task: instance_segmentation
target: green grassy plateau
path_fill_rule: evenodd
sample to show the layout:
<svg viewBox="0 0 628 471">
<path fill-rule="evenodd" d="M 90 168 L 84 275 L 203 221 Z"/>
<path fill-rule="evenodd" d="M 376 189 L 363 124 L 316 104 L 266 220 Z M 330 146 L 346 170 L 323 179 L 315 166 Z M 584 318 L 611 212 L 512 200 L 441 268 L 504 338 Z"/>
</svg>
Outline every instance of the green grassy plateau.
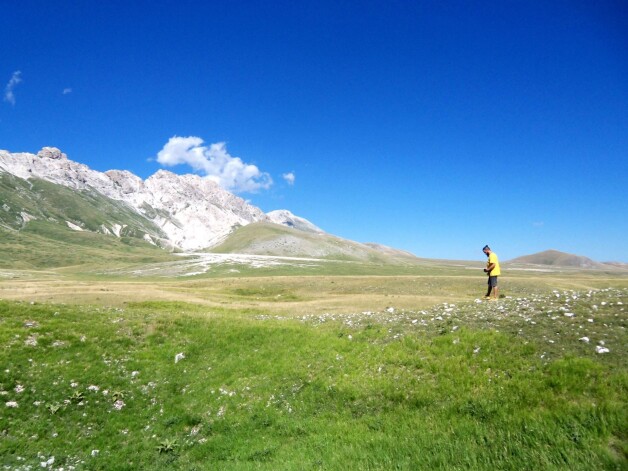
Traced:
<svg viewBox="0 0 628 471">
<path fill-rule="evenodd" d="M 481 300 L 486 284 L 479 263 L 476 270 L 434 262 L 401 267 L 330 263 L 327 267 L 238 269 L 237 273 L 218 270 L 191 277 L 134 276 L 132 270 L 117 275 L 95 268 L 34 270 L 0 267 L 0 470 L 435 470 L 628 470 L 628 366 L 626 361 L 628 278 L 620 273 L 570 271 L 546 273 L 505 270 L 501 283 L 504 297 L 495 303 Z"/>
</svg>

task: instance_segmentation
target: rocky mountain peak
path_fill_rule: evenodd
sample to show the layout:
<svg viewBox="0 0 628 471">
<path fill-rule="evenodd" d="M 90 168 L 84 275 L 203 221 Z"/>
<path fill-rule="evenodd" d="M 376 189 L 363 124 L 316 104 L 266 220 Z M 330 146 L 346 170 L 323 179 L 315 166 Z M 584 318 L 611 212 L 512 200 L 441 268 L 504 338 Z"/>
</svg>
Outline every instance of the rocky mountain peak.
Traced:
<svg viewBox="0 0 628 471">
<path fill-rule="evenodd" d="M 157 226 L 172 246 L 185 250 L 195 250 L 210 247 L 220 242 L 236 228 L 253 222 L 270 220 L 263 211 L 219 186 L 215 181 L 195 175 L 178 175 L 166 170 L 160 170 L 144 181 L 129 171 L 111 170 L 103 173 L 91 169 L 85 165 L 68 159 L 66 154 L 54 147 L 45 147 L 37 154 L 0 152 L 0 172 L 4 171 L 23 179 L 37 178 L 82 191 L 97 192 L 111 199 L 123 202 L 131 209 Z"/>
<path fill-rule="evenodd" d="M 37 156 L 43 159 L 45 158 L 49 159 L 60 160 L 68 160 L 68 156 L 59 149 L 55 147 L 44 147 L 38 152 Z"/>
</svg>

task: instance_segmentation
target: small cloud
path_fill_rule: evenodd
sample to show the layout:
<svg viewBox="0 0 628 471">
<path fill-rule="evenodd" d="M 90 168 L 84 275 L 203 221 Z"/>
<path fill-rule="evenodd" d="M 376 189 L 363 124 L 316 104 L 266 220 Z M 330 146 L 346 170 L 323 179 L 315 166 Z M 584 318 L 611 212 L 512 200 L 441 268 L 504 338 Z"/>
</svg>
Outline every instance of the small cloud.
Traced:
<svg viewBox="0 0 628 471">
<path fill-rule="evenodd" d="M 533 222 L 532 225 L 534 227 L 542 227 L 544 226 L 544 222 L 540 221 L 538 222 Z"/>
<path fill-rule="evenodd" d="M 67 95 L 71 93 L 72 93 L 72 88 L 65 88 L 62 92 L 63 95 Z"/>
<path fill-rule="evenodd" d="M 6 101 L 12 105 L 15 105 L 16 101 L 15 97 L 14 92 L 15 87 L 22 81 L 21 75 L 21 71 L 15 71 L 12 75 L 11 79 L 10 79 L 5 88 L 4 101 Z"/>
<path fill-rule="evenodd" d="M 288 173 L 284 173 L 282 176 L 285 181 L 290 185 L 294 185 L 295 180 L 295 176 L 294 172 L 290 172 Z"/>
<path fill-rule="evenodd" d="M 203 173 L 206 178 L 214 181 L 222 187 L 235 192 L 256 192 L 262 189 L 268 189 L 273 183 L 271 176 L 265 172 L 261 172 L 257 166 L 245 163 L 238 157 L 230 156 L 223 141 L 206 146 L 201 138 L 192 136 L 188 137 L 173 136 L 157 155 L 157 160 L 161 165 L 170 166 L 185 164 L 191 166 L 194 170 Z"/>
</svg>

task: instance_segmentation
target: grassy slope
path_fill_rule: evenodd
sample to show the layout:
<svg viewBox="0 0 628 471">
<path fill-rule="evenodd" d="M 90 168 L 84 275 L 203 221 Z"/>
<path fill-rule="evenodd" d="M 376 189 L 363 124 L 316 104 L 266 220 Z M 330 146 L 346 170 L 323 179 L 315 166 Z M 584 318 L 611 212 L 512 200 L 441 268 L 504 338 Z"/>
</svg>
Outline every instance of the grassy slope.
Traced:
<svg viewBox="0 0 628 471">
<path fill-rule="evenodd" d="M 8 231 L 0 229 L 1 245 L 3 253 L 1 268 L 10 269 L 30 269 L 53 268 L 81 265 L 86 269 L 91 267 L 104 266 L 110 267 L 136 263 L 150 263 L 171 259 L 171 254 L 138 239 L 127 237 L 118 238 L 97 233 L 87 232 L 78 232 L 48 221 L 30 221 L 22 231 Z"/>
<path fill-rule="evenodd" d="M 602 264 L 594 261 L 586 257 L 576 255 L 553 250 L 549 250 L 525 256 L 519 257 L 510 261 L 512 263 L 518 263 L 553 266 L 558 267 L 574 267 L 578 268 L 582 267 L 597 268 L 610 268 Z"/>
<path fill-rule="evenodd" d="M 144 233 L 159 234 L 160 230 L 121 203 L 87 191 L 77 191 L 37 179 L 27 181 L 0 172 L 0 250 L 2 254 L 0 268 L 22 269 L 62 267 L 83 264 L 88 265 L 151 262 L 170 259 L 169 254 L 152 246 L 141 239 Z M 126 225 L 121 238 L 88 231 L 98 231 L 105 220 L 109 224 Z M 66 221 L 81 225 L 87 230 L 83 232 L 71 230 L 67 225 Z M 21 215 L 22 211 L 35 218 L 27 222 Z"/>
<path fill-rule="evenodd" d="M 24 226 L 20 213 L 25 212 L 38 219 L 57 223 L 63 226 L 69 221 L 80 226 L 85 230 L 94 231 L 100 230 L 103 223 L 109 226 L 116 224 L 128 226 L 122 229 L 122 235 L 141 238 L 144 233 L 163 235 L 160 230 L 153 223 L 137 214 L 122 202 L 113 200 L 93 191 L 77 190 L 37 179 L 24 180 L 5 173 L 0 173 L 0 198 L 4 207 L 0 209 L 0 224 L 17 230 Z"/>
<path fill-rule="evenodd" d="M 401 257 L 394 257 L 365 245 L 346 240 L 327 234 L 310 233 L 270 223 L 254 223 L 239 228 L 224 242 L 210 251 L 218 253 L 246 253 L 264 255 L 323 258 L 327 259 L 365 261 L 376 263 L 386 263 L 416 260 L 413 256 Z"/>
<path fill-rule="evenodd" d="M 79 232 L 45 221 L 30 221 L 22 231 L 4 230 L 0 228 L 0 249 L 2 253 L 1 269 L 39 269 L 65 267 L 83 264 L 85 269 L 101 266 L 111 267 L 136 263 L 145 263 L 169 260 L 172 256 L 162 249 L 153 246 L 138 239 L 127 237 L 118 238 L 90 232 Z"/>
<path fill-rule="evenodd" d="M 0 461 L 15 468 L 55 458 L 55 466 L 75 466 L 79 469 L 170 469 L 281 470 L 304 469 L 513 469 L 626 469 L 628 448 L 626 435 L 628 374 L 622 349 L 625 344 L 627 289 L 553 294 L 549 289 L 521 290 L 518 297 L 496 304 L 440 305 L 421 312 L 309 316 L 300 321 L 274 316 L 273 310 L 212 308 L 195 304 L 167 302 L 130 303 L 123 309 L 0 302 L 0 363 L 0 388 L 4 403 L 17 403 L 17 407 L 3 406 L 3 439 L 0 443 Z M 595 353 L 594 344 L 603 339 L 612 352 L 603 356 Z M 233 287 L 232 294 L 253 299 L 261 293 Z M 559 307 L 567 305 L 575 317 L 565 317 Z M 581 335 L 591 336 L 591 345 L 577 340 Z M 183 352 L 186 358 L 175 364 L 175 354 Z"/>
</svg>

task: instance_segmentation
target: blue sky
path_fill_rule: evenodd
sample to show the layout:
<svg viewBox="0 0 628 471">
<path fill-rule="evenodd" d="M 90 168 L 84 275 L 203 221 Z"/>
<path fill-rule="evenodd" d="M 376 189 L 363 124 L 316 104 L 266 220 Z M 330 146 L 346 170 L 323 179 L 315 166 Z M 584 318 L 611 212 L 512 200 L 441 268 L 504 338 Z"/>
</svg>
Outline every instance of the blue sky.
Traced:
<svg viewBox="0 0 628 471">
<path fill-rule="evenodd" d="M 96 170 L 127 169 L 146 179 L 162 167 L 174 172 L 207 175 L 266 211 L 285 208 L 344 238 L 398 247 L 428 258 L 485 260 L 480 248 L 488 242 L 503 260 L 552 248 L 603 260 L 628 261 L 628 6 L 622 1 L 473 2 L 349 1 L 61 1 L 4 0 L 1 7 L 0 88 L 0 148 L 15 152 L 37 152 L 42 146 L 57 146 L 72 158 Z"/>
</svg>

